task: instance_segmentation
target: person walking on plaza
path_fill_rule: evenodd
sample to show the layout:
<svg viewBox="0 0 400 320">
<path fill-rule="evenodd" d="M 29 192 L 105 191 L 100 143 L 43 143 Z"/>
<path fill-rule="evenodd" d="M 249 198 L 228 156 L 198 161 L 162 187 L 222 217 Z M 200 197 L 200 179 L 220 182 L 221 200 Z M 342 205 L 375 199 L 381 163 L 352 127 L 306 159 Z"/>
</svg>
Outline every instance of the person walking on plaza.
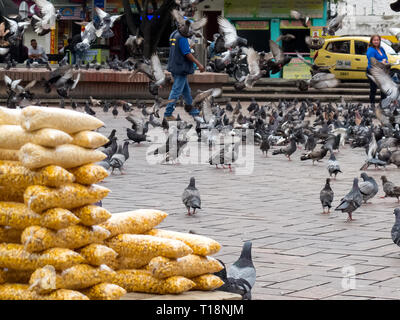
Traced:
<svg viewBox="0 0 400 320">
<path fill-rule="evenodd" d="M 367 68 L 367 74 L 370 74 L 371 62 L 371 58 L 375 58 L 378 62 L 379 61 L 383 63 L 388 63 L 388 58 L 386 53 L 384 49 L 381 45 L 381 36 L 376 34 L 371 36 L 369 46 L 367 52 L 368 65 Z M 369 79 L 370 87 L 370 92 L 369 97 L 371 106 L 374 106 L 377 87 L 376 83 L 371 79 L 367 77 Z M 380 94 L 381 96 L 381 100 L 385 99 L 385 95 L 381 90 Z"/>
<path fill-rule="evenodd" d="M 176 119 L 172 114 L 175 108 L 176 102 L 182 94 L 185 102 L 185 109 L 190 115 L 195 116 L 199 114 L 199 109 L 192 107 L 192 100 L 191 91 L 187 77 L 190 74 L 194 74 L 194 64 L 196 64 L 201 73 L 205 71 L 204 66 L 197 60 L 191 52 L 188 39 L 180 34 L 177 28 L 170 36 L 170 47 L 168 65 L 167 70 L 171 73 L 174 80 L 172 88 L 168 99 L 175 99 L 175 101 L 168 104 L 164 116 L 167 121 L 175 121 Z"/>
</svg>

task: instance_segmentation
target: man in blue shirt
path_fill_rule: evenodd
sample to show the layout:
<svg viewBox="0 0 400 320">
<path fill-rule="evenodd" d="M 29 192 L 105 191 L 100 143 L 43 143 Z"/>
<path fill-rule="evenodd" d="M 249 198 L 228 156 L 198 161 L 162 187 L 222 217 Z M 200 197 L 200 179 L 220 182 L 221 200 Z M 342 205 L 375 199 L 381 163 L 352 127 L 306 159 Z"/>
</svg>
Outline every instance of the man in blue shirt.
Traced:
<svg viewBox="0 0 400 320">
<path fill-rule="evenodd" d="M 180 34 L 178 30 L 175 30 L 170 36 L 170 50 L 167 70 L 172 74 L 174 81 L 169 97 L 169 99 L 174 99 L 177 101 L 182 94 L 185 101 L 185 110 L 193 116 L 199 115 L 199 110 L 193 107 L 190 87 L 188 82 L 187 75 L 194 73 L 194 64 L 196 64 L 201 73 L 205 71 L 204 66 L 195 58 L 191 52 L 188 39 Z M 167 121 L 175 121 L 176 119 L 172 114 L 175 108 L 176 102 L 171 102 L 167 105 L 164 117 Z"/>
</svg>

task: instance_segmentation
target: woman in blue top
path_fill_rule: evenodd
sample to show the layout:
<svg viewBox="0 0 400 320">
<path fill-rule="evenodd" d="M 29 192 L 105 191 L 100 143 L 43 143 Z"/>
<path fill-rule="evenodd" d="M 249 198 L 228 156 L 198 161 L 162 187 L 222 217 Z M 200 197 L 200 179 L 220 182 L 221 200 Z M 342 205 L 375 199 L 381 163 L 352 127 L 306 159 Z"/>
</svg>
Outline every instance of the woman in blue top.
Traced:
<svg viewBox="0 0 400 320">
<path fill-rule="evenodd" d="M 367 70 L 367 74 L 370 74 L 371 63 L 371 59 L 372 57 L 376 59 L 376 60 L 384 63 L 388 63 L 388 58 L 385 51 L 383 47 L 381 47 L 381 38 L 380 36 L 376 34 L 371 36 L 368 50 L 367 51 L 368 65 Z M 374 105 L 377 88 L 377 86 L 373 80 L 372 80 L 368 77 L 370 85 L 370 94 L 369 96 L 371 105 Z M 385 94 L 381 91 L 381 100 L 385 98 Z"/>
</svg>

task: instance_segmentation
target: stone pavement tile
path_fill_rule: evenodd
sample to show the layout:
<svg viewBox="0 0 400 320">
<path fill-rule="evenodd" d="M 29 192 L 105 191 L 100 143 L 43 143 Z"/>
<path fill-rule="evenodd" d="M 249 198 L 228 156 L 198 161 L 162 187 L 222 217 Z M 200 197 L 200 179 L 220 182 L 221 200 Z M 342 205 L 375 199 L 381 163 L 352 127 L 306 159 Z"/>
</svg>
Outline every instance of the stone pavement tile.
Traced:
<svg viewBox="0 0 400 320">
<path fill-rule="evenodd" d="M 400 276 L 400 267 L 398 268 L 388 267 L 383 269 L 374 271 L 368 272 L 358 275 L 358 278 L 363 279 L 371 280 L 380 281 L 388 280 Z"/>
<path fill-rule="evenodd" d="M 290 270 L 286 271 L 278 272 L 274 273 L 265 275 L 260 277 L 261 281 L 276 282 L 281 282 L 301 278 L 309 274 L 307 271 L 301 270 Z"/>
<path fill-rule="evenodd" d="M 322 251 L 322 250 L 317 249 L 310 247 L 306 246 L 308 247 L 301 247 L 293 249 L 287 250 L 286 250 L 280 254 L 287 255 L 291 255 L 304 257 L 309 256 Z"/>
<path fill-rule="evenodd" d="M 348 295 L 332 295 L 334 296 L 325 297 L 327 298 L 322 298 L 322 300 L 374 300 L 369 297 L 364 297 Z"/>
<path fill-rule="evenodd" d="M 319 281 L 306 280 L 305 278 L 297 278 L 299 279 L 294 279 L 268 285 L 265 287 L 277 289 L 294 290 L 292 291 L 302 290 L 329 283 L 327 280 Z"/>
<path fill-rule="evenodd" d="M 400 299 L 400 290 L 398 289 L 386 287 L 382 287 L 375 285 L 371 285 L 366 287 L 362 288 L 353 289 L 343 293 L 343 295 L 349 295 L 361 297 L 365 297 L 383 299 L 396 299 L 396 300 Z"/>
<path fill-rule="evenodd" d="M 337 288 L 330 283 L 326 284 L 325 284 L 302 290 L 287 294 L 287 296 L 293 297 L 297 297 L 313 299 L 321 299 L 340 294 L 341 294 L 348 290 L 346 290 Z"/>
</svg>

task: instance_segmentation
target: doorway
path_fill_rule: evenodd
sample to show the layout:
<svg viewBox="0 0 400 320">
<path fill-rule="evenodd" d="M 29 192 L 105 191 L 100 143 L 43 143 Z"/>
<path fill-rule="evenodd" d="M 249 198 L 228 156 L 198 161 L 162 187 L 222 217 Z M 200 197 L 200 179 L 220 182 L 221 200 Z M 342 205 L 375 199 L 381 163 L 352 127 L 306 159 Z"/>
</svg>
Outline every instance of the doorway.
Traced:
<svg viewBox="0 0 400 320">
<path fill-rule="evenodd" d="M 281 29 L 281 33 L 282 35 L 287 34 L 291 34 L 295 36 L 295 40 L 286 41 L 282 41 L 282 48 L 285 54 L 295 54 L 296 51 L 303 54 L 309 54 L 310 50 L 306 44 L 305 42 L 305 38 L 306 36 L 310 36 L 310 29 L 306 28 L 298 28 L 294 29 Z"/>
<path fill-rule="evenodd" d="M 220 11 L 204 11 L 203 13 L 207 18 L 208 20 L 206 25 L 204 28 L 204 33 L 203 33 L 207 40 L 212 41 L 213 41 L 213 36 L 215 33 L 219 33 L 219 28 L 218 24 L 217 19 L 223 13 Z"/>
</svg>

